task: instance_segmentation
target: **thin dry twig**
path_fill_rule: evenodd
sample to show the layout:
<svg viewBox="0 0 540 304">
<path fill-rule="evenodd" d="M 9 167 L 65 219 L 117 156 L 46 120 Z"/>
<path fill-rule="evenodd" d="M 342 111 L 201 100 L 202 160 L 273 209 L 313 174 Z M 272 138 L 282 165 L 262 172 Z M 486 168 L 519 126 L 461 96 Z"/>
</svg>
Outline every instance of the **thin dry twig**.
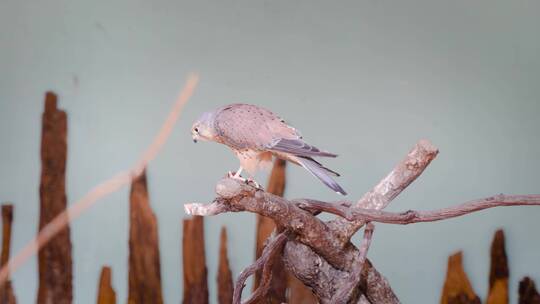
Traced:
<svg viewBox="0 0 540 304">
<path fill-rule="evenodd" d="M 267 244 L 260 258 L 241 272 L 236 282 L 233 295 L 233 304 L 240 304 L 242 292 L 245 285 L 246 280 L 257 271 L 263 267 L 265 267 L 265 271 L 263 271 L 263 279 L 260 286 L 252 296 L 246 303 L 251 303 L 254 301 L 261 295 L 268 291 L 271 275 L 267 272 L 271 270 L 271 264 L 267 270 L 265 266 L 269 261 L 273 259 L 278 252 L 280 252 L 287 239 L 288 232 L 284 231 L 278 235 Z M 265 278 L 265 273 L 266 271 L 266 281 Z"/>
<path fill-rule="evenodd" d="M 470 201 L 455 206 L 429 211 L 418 211 L 410 210 L 403 212 L 388 212 L 380 210 L 376 210 L 357 208 L 352 209 L 343 207 L 344 202 L 334 203 L 327 203 L 315 200 L 304 199 L 300 200 L 296 200 L 299 207 L 303 209 L 312 210 L 317 210 L 337 215 L 350 221 L 370 221 L 383 223 L 404 225 L 422 222 L 431 222 L 444 220 L 465 215 L 482 210 L 496 207 L 523 206 L 536 206 L 540 205 L 540 195 L 508 195 L 501 194 L 489 197 Z"/>
<path fill-rule="evenodd" d="M 36 237 L 29 242 L 4 266 L 0 270 L 0 284 L 4 283 L 10 272 L 14 272 L 32 256 L 36 254 L 44 245 L 67 226 L 72 221 L 80 216 L 88 209 L 94 205 L 98 200 L 128 184 L 134 179 L 140 176 L 145 169 L 149 162 L 155 158 L 167 140 L 171 133 L 173 128 L 181 113 L 184 106 L 193 94 L 198 82 L 198 76 L 195 74 L 190 74 L 185 85 L 162 126 L 152 143 L 139 160 L 130 170 L 120 173 L 95 187 L 82 198 L 74 203 L 67 209 L 56 216 L 53 220 L 43 227 Z"/>
</svg>

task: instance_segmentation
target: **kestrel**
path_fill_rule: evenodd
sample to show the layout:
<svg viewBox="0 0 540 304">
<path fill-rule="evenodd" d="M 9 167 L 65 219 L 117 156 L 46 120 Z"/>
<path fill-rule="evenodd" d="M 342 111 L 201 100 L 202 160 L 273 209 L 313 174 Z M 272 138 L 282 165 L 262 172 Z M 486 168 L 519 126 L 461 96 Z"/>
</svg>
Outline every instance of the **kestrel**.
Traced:
<svg viewBox="0 0 540 304">
<path fill-rule="evenodd" d="M 337 172 L 330 170 L 314 159 L 314 157 L 336 157 L 337 155 L 319 149 L 306 143 L 299 132 L 294 128 L 286 124 L 285 121 L 270 111 L 259 106 L 247 104 L 231 104 L 203 114 L 193 125 L 191 130 L 193 141 L 203 140 L 212 141 L 226 145 L 231 148 L 240 161 L 240 167 L 232 177 L 242 179 L 240 175 L 244 169 L 253 177 L 259 167 L 267 166 L 274 156 L 286 160 L 303 167 L 327 186 L 339 194 L 346 195 L 346 191 L 330 176 L 340 176 Z"/>
</svg>

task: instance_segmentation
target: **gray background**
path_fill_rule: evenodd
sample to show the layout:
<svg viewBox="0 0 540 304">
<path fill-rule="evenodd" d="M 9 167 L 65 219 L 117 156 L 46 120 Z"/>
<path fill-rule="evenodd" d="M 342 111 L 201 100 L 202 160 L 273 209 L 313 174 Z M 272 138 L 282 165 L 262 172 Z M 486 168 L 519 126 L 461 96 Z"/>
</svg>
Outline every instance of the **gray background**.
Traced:
<svg viewBox="0 0 540 304">
<path fill-rule="evenodd" d="M 68 198 L 71 202 L 83 196 L 94 185 L 133 164 L 159 128 L 190 70 L 200 72 L 201 82 L 164 150 L 148 169 L 151 203 L 158 217 L 164 295 L 167 303 L 179 303 L 182 294 L 181 227 L 184 202 L 211 200 L 215 183 L 226 171 L 236 169 L 238 162 L 226 148 L 213 144 L 192 144 L 189 134 L 190 124 L 202 111 L 239 100 L 269 107 L 301 130 L 308 141 L 341 156 L 325 163 L 343 174 L 340 181 L 354 201 L 383 177 L 421 137 L 430 139 L 442 152 L 421 177 L 391 205 L 390 210 L 434 209 L 498 193 L 539 193 L 540 113 L 540 2 L 536 1 L 280 1 L 35 1 L 1 0 L 0 9 L 0 199 L 16 204 L 12 254 L 20 249 L 37 231 L 40 121 L 44 91 L 51 89 L 60 94 L 60 104 L 69 114 Z M 370 256 L 404 303 L 437 303 L 445 276 L 447 256 L 458 249 L 465 249 L 464 263 L 475 289 L 483 299 L 487 291 L 489 243 L 496 228 L 505 227 L 511 274 L 511 299 L 516 303 L 517 281 L 526 274 L 540 282 L 539 208 L 527 207 L 491 210 L 446 222 L 405 226 L 378 225 Z M 113 283 L 121 303 L 127 295 L 128 188 L 109 196 L 73 224 L 75 303 L 94 303 L 100 266 L 113 265 Z M 226 225 L 230 232 L 230 253 L 235 275 L 252 260 L 255 222 L 252 214 L 230 214 L 207 219 L 205 228 L 211 297 L 214 302 L 219 226 Z M 336 200 L 337 196 L 299 168 L 289 167 L 287 196 Z M 20 303 L 35 302 L 37 264 L 34 258 L 12 276 Z M 264 184 L 266 173 L 258 176 Z"/>
</svg>

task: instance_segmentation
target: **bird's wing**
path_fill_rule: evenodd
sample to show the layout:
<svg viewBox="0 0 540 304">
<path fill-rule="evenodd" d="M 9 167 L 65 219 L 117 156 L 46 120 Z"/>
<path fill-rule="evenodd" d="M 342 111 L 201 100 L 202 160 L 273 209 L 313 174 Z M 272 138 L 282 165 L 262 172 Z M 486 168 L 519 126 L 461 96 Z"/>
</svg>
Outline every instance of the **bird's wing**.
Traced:
<svg viewBox="0 0 540 304">
<path fill-rule="evenodd" d="M 235 149 L 250 149 L 265 150 L 278 140 L 283 138 L 292 139 L 296 139 L 300 138 L 299 133 L 293 128 L 285 124 L 283 120 L 268 110 L 254 105 L 242 104 L 233 104 L 222 108 L 216 113 L 215 122 L 215 128 L 220 140 L 225 144 Z"/>
<path fill-rule="evenodd" d="M 273 151 L 289 153 L 300 156 L 311 157 L 317 156 L 322 157 L 335 157 L 338 155 L 324 151 L 322 151 L 316 147 L 308 144 L 301 139 L 293 139 L 281 138 L 274 141 L 271 145 L 266 148 Z"/>
</svg>

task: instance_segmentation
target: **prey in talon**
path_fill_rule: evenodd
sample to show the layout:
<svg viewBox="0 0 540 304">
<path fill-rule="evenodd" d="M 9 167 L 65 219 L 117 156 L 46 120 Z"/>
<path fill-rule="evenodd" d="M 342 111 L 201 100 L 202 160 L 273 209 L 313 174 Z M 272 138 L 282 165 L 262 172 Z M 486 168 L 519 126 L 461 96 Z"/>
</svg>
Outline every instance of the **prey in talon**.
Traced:
<svg viewBox="0 0 540 304">
<path fill-rule="evenodd" d="M 213 111 L 203 113 L 199 119 L 193 123 L 191 130 L 193 141 L 211 141 L 226 145 L 231 148 L 240 161 L 240 167 L 234 174 L 229 172 L 228 176 L 246 182 L 252 182 L 259 188 L 259 184 L 255 182 L 253 178 L 258 169 L 262 167 L 270 167 L 272 159 L 276 157 L 289 161 L 304 168 L 328 187 L 339 194 L 346 195 L 345 191 L 332 177 L 339 177 L 338 173 L 322 165 L 315 157 L 334 157 L 338 155 L 321 150 L 305 142 L 299 131 L 285 123 L 285 121 L 270 111 L 259 106 L 239 103 L 221 107 Z M 244 170 L 249 174 L 249 178 L 245 179 L 240 175 Z"/>
</svg>

